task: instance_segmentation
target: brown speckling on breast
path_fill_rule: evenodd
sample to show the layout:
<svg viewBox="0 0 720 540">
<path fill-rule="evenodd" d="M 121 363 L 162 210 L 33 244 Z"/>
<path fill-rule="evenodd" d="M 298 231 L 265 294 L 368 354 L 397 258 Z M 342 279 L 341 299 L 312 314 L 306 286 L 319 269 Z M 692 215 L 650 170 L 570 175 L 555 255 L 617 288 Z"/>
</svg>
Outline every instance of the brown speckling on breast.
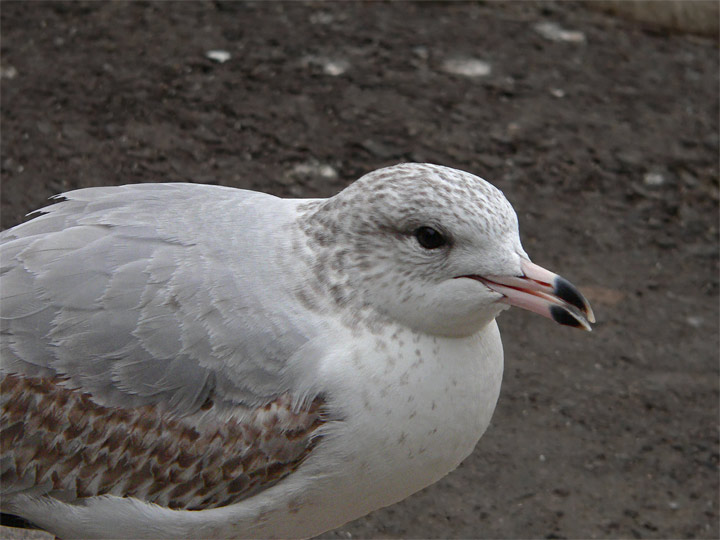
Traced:
<svg viewBox="0 0 720 540">
<path fill-rule="evenodd" d="M 48 492 L 61 490 L 65 497 L 80 498 L 106 494 L 136 498 L 174 509 L 196 509 L 211 508 L 235 503 L 277 482 L 295 470 L 318 443 L 317 429 L 323 424 L 323 400 L 317 397 L 307 408 L 297 411 L 291 408 L 291 397 L 284 395 L 252 411 L 240 421 L 232 419 L 214 422 L 204 421 L 201 427 L 193 425 L 187 420 L 167 416 L 156 406 L 121 409 L 104 407 L 94 403 L 89 395 L 63 387 L 61 379 L 33 378 L 11 374 L 5 376 L 0 383 L 3 401 L 0 429 L 0 478 L 3 496 L 9 497 L 28 488 L 46 483 Z M 205 411 L 211 410 L 214 404 L 210 400 L 202 406 Z"/>
</svg>

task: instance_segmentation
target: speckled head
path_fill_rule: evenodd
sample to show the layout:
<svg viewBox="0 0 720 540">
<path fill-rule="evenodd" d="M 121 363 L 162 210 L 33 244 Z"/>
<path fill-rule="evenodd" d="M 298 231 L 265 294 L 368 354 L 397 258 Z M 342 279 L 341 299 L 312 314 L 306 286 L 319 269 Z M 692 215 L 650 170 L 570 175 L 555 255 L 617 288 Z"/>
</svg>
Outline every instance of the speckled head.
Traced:
<svg viewBox="0 0 720 540">
<path fill-rule="evenodd" d="M 517 220 L 514 210 L 501 191 L 483 179 L 464 171 L 431 164 L 406 163 L 377 170 L 365 175 L 328 202 L 329 208 L 351 197 L 356 201 L 363 201 L 362 206 L 376 208 L 380 213 L 384 210 L 390 213 L 382 217 L 393 220 L 399 225 L 404 224 L 411 227 L 428 219 L 438 220 L 438 227 L 444 222 L 455 227 L 466 228 L 474 235 L 480 228 L 487 234 L 496 236 L 517 231 Z"/>
<path fill-rule="evenodd" d="M 444 335 L 466 335 L 476 331 L 495 317 L 505 306 L 497 303 L 498 295 L 480 283 L 456 278 L 468 274 L 520 274 L 520 260 L 526 256 L 520 244 L 515 212 L 501 191 L 482 179 L 469 173 L 437 165 L 408 163 L 377 170 L 366 175 L 335 196 L 319 204 L 302 219 L 311 246 L 317 253 L 316 273 L 321 276 L 332 297 L 340 305 L 373 310 L 419 331 Z"/>
</svg>

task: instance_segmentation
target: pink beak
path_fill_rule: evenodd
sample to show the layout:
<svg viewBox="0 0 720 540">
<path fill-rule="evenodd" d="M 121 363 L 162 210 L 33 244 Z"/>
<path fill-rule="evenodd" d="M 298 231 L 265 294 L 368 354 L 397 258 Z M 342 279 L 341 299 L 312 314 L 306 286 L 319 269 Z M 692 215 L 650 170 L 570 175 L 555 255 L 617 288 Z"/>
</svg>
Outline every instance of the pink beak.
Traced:
<svg viewBox="0 0 720 540">
<path fill-rule="evenodd" d="M 527 260 L 523 260 L 522 264 L 523 276 L 478 276 L 474 275 L 464 276 L 481 282 L 491 289 L 503 295 L 499 301 L 531 311 L 551 319 L 561 324 L 584 329 L 590 331 L 590 324 L 596 321 L 590 304 L 574 285 L 562 277 L 547 270 Z"/>
</svg>

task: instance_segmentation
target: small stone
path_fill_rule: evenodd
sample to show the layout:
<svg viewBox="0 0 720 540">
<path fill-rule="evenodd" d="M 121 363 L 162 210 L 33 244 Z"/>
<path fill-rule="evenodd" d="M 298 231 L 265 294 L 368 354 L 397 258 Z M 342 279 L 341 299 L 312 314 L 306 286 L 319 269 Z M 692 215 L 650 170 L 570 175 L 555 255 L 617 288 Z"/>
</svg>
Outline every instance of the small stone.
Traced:
<svg viewBox="0 0 720 540">
<path fill-rule="evenodd" d="M 343 60 L 328 60 L 323 66 L 323 70 L 325 74 L 333 76 L 338 76 L 346 72 L 349 67 L 349 63 Z"/>
<path fill-rule="evenodd" d="M 320 178 L 330 180 L 337 178 L 338 174 L 336 170 L 331 165 L 314 162 L 298 163 L 288 172 L 288 176 L 295 178 Z"/>
<path fill-rule="evenodd" d="M 554 97 L 558 98 L 562 98 L 566 95 L 564 90 L 556 88 L 550 90 L 550 94 Z"/>
<path fill-rule="evenodd" d="M 316 66 L 321 68 L 324 74 L 332 76 L 339 76 L 346 72 L 350 67 L 350 63 L 344 59 L 336 58 L 319 57 L 317 56 L 311 55 L 303 58 L 302 62 L 305 67 L 312 66 Z"/>
<path fill-rule="evenodd" d="M 0 78 L 12 80 L 19 74 L 17 70 L 13 65 L 4 66 L 0 67 Z"/>
<path fill-rule="evenodd" d="M 563 29 L 561 26 L 553 22 L 540 22 L 534 26 L 535 31 L 539 33 L 543 37 L 551 41 L 581 43 L 585 42 L 586 38 L 583 32 Z"/>
<path fill-rule="evenodd" d="M 231 54 L 227 51 L 223 50 L 211 50 L 206 52 L 205 56 L 211 60 L 219 63 L 223 63 L 227 61 L 231 58 Z"/>
<path fill-rule="evenodd" d="M 663 185 L 665 182 L 665 177 L 661 173 L 657 172 L 649 172 L 644 175 L 643 181 L 645 185 L 650 186 L 654 186 L 652 187 Z"/>
<path fill-rule="evenodd" d="M 491 67 L 490 64 L 482 60 L 475 58 L 451 58 L 445 60 L 442 65 L 442 69 L 448 73 L 474 78 L 490 75 L 491 71 Z"/>
</svg>

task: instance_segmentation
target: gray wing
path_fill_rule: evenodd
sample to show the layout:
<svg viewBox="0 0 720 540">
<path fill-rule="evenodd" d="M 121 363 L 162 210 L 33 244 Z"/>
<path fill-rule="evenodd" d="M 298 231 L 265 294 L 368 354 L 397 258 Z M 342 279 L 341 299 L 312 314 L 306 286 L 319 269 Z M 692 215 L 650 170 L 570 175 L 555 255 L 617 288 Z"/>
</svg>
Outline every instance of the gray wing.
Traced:
<svg viewBox="0 0 720 540">
<path fill-rule="evenodd" d="M 180 417 L 197 411 L 212 392 L 214 398 L 253 407 L 268 402 L 299 384 L 292 359 L 309 351 L 319 328 L 292 296 L 291 277 L 299 272 L 281 267 L 290 248 L 294 207 L 287 201 L 264 194 L 214 186 L 187 184 L 147 184 L 78 190 L 62 195 L 66 199 L 42 210 L 43 214 L 0 235 L 0 267 L 1 371 L 35 377 L 60 377 L 66 385 L 91 394 L 103 406 L 134 406 L 161 404 Z M 307 385 L 303 399 L 312 397 Z"/>
</svg>

